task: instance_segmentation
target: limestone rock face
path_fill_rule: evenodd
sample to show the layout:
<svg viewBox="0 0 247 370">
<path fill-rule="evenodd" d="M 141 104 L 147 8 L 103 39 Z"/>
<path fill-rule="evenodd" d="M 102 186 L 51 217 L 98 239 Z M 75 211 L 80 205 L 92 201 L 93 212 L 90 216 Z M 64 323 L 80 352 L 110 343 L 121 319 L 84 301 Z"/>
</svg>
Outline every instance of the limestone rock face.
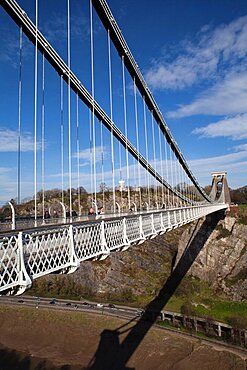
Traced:
<svg viewBox="0 0 247 370">
<path fill-rule="evenodd" d="M 82 295 L 92 297 L 101 297 L 109 300 L 131 302 L 133 297 L 141 302 L 148 302 L 156 296 L 180 260 L 179 267 L 189 275 L 197 278 L 208 283 L 216 293 L 222 294 L 234 300 L 242 300 L 247 299 L 247 225 L 239 224 L 235 217 L 216 217 L 212 215 L 171 231 L 163 235 L 147 241 L 140 245 L 131 246 L 128 250 L 111 253 L 108 258 L 102 261 L 84 261 L 76 272 L 70 275 L 65 275 L 66 279 L 79 283 L 82 288 Z M 54 281 L 54 274 L 43 278 Z M 184 253 L 186 257 L 180 261 Z"/>
<path fill-rule="evenodd" d="M 171 273 L 171 267 L 175 254 L 176 256 L 178 242 L 184 229 L 176 229 L 174 231 L 147 241 L 142 244 L 132 246 L 126 251 L 114 252 L 110 254 L 108 258 L 102 261 L 87 261 L 83 262 L 78 270 L 69 277 L 85 286 L 85 290 L 88 290 L 93 296 L 98 295 L 102 295 L 102 297 L 113 297 L 122 296 L 123 293 L 143 297 L 156 294 Z"/>
<path fill-rule="evenodd" d="M 205 244 L 199 253 L 188 273 L 189 274 L 202 280 L 208 282 L 211 286 L 217 290 L 222 291 L 230 297 L 237 300 L 247 299 L 247 225 L 242 225 L 238 223 L 236 218 L 227 216 L 219 221 L 216 227 L 210 234 Z M 197 226 L 194 222 L 185 230 L 178 246 L 178 250 L 177 261 L 181 257 L 190 238 L 192 231 L 196 226 L 199 236 L 198 240 L 200 245 L 200 232 L 202 238 L 206 230 L 201 227 L 205 220 L 200 220 Z"/>
</svg>

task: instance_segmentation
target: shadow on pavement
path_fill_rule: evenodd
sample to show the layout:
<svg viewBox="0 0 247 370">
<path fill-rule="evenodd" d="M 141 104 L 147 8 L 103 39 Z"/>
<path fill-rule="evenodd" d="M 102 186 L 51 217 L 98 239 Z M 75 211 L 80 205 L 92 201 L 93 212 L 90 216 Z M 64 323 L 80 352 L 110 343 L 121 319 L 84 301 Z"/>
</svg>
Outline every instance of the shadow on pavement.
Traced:
<svg viewBox="0 0 247 370">
<path fill-rule="evenodd" d="M 148 332 L 159 317 L 162 310 L 172 296 L 194 261 L 215 228 L 219 220 L 223 218 L 223 212 L 217 212 L 208 216 L 198 230 L 199 220 L 197 223 L 182 255 L 175 268 L 155 299 L 148 304 L 144 313 L 140 319 L 130 328 L 125 330 L 124 332 L 120 332 L 121 327 L 115 330 L 104 330 L 101 334 L 101 340 L 94 356 L 87 367 L 88 370 L 135 370 L 126 366 L 130 358 L 135 352 L 142 341 Z M 120 335 L 128 331 L 128 333 L 120 344 Z M 130 325 L 128 323 L 123 326 Z"/>
</svg>

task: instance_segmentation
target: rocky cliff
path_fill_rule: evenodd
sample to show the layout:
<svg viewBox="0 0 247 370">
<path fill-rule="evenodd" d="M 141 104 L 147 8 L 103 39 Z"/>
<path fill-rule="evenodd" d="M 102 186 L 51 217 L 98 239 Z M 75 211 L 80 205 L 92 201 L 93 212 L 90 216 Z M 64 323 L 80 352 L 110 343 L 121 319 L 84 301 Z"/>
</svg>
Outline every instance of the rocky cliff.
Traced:
<svg viewBox="0 0 247 370">
<path fill-rule="evenodd" d="M 215 291 L 219 297 L 223 296 L 238 301 L 247 299 L 247 225 L 240 224 L 237 218 L 228 216 L 224 217 L 208 216 L 207 219 L 203 219 L 147 241 L 140 245 L 132 246 L 126 251 L 112 253 L 105 261 L 85 261 L 74 274 L 62 276 L 50 276 L 37 280 L 31 293 L 39 295 L 47 294 L 51 296 L 55 295 L 76 297 L 81 296 L 96 299 L 101 298 L 109 301 L 132 302 L 142 305 L 146 304 L 156 296 L 170 275 L 172 271 L 181 275 L 179 287 L 174 294 L 185 299 L 193 300 L 193 296 L 189 298 L 190 293 L 194 294 L 194 288 L 201 290 L 201 296 L 206 297 L 202 287 L 204 283 L 210 288 L 212 298 Z M 175 269 L 178 263 L 179 269 Z"/>
<path fill-rule="evenodd" d="M 126 251 L 122 252 L 113 252 L 106 260 L 100 261 L 87 261 L 82 263 L 80 268 L 76 273 L 70 276 L 77 282 L 84 285 L 86 291 L 90 295 L 115 300 L 126 301 L 130 302 L 134 300 L 141 303 L 146 302 L 158 292 L 170 274 L 172 264 L 177 252 L 177 246 L 182 233 L 182 229 L 177 229 L 172 232 L 144 242 L 143 244 L 132 246 Z"/>
<path fill-rule="evenodd" d="M 188 274 L 207 282 L 213 289 L 219 293 L 223 293 L 235 300 L 240 300 L 247 299 L 247 225 L 240 224 L 236 217 L 226 216 L 218 222 L 214 230 L 211 232 L 189 271 Z M 195 223 L 189 225 L 184 232 L 178 246 L 177 261 L 181 257 L 195 227 L 197 228 L 200 245 L 200 236 L 208 231 L 201 227 L 205 220 L 200 220 L 196 226 Z"/>
</svg>

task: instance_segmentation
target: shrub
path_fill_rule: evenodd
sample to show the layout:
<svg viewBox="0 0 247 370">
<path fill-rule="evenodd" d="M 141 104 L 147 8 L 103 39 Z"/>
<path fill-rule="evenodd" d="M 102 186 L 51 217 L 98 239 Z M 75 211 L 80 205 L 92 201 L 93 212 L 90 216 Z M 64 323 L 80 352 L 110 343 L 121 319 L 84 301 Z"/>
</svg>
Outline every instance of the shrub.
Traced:
<svg viewBox="0 0 247 370">
<path fill-rule="evenodd" d="M 230 325 L 235 329 L 247 329 L 247 318 L 244 317 L 236 314 L 234 315 L 232 315 L 226 318 L 227 323 Z"/>
<path fill-rule="evenodd" d="M 240 224 L 247 225 L 247 216 L 241 215 L 238 220 L 239 225 Z"/>
<path fill-rule="evenodd" d="M 224 225 L 219 225 L 215 228 L 219 231 L 219 233 L 216 238 L 218 240 L 224 238 L 225 238 L 231 235 L 231 232 L 227 229 L 222 226 Z"/>
<path fill-rule="evenodd" d="M 185 303 L 181 306 L 180 310 L 181 314 L 185 315 L 186 316 L 195 316 L 196 313 L 194 309 L 191 304 L 187 303 Z"/>
</svg>

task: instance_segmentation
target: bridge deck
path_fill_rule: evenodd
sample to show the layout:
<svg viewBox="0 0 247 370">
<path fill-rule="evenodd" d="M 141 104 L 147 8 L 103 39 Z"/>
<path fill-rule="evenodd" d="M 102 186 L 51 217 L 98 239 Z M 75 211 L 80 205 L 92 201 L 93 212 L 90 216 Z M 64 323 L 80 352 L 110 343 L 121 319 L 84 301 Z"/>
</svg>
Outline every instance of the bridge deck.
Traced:
<svg viewBox="0 0 247 370">
<path fill-rule="evenodd" d="M 69 273 L 74 272 L 79 266 L 82 261 L 93 259 L 104 259 L 113 251 L 127 250 L 131 245 L 137 244 L 190 222 L 214 212 L 228 208 L 226 204 L 191 206 L 183 208 L 178 208 L 141 213 L 130 214 L 113 218 L 102 218 L 80 222 L 56 225 L 45 225 L 41 227 L 22 230 L 14 230 L 0 234 L 0 292 L 12 291 L 16 293 L 21 293 L 31 285 L 33 280 L 45 275 L 56 272 Z"/>
</svg>

